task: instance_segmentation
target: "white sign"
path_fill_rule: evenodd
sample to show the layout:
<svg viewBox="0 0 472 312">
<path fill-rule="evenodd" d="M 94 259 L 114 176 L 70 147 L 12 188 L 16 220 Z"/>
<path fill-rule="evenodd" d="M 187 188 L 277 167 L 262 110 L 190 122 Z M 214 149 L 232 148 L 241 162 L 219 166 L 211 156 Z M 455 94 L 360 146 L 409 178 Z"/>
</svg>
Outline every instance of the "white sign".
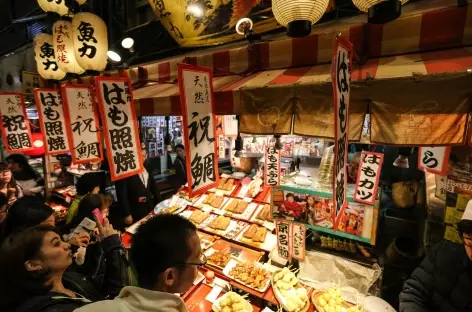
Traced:
<svg viewBox="0 0 472 312">
<path fill-rule="evenodd" d="M 34 93 L 42 132 L 45 139 L 45 151 L 46 155 L 55 155 L 67 153 L 70 151 L 70 147 L 67 132 L 62 98 L 59 89 L 35 89 Z"/>
<path fill-rule="evenodd" d="M 280 174 L 281 170 L 280 165 L 280 154 L 279 150 L 278 150 L 273 147 L 268 147 L 265 154 L 264 175 L 264 184 L 272 187 L 280 185 Z"/>
<path fill-rule="evenodd" d="M 381 168 L 382 166 L 384 155 L 379 153 L 369 152 L 363 151 L 361 154 L 359 167 L 358 174 L 356 182 L 356 187 L 354 195 L 354 199 L 359 202 L 371 205 L 375 202 L 376 197 L 378 189 Z"/>
<path fill-rule="evenodd" d="M 0 109 L 2 124 L 2 132 L 6 149 L 8 153 L 13 153 L 29 151 L 33 150 L 34 148 L 32 144 L 29 122 L 26 121 L 27 117 L 25 107 L 23 95 L 20 93 L 0 93 Z"/>
<path fill-rule="evenodd" d="M 276 220 L 276 227 L 277 241 L 278 253 L 280 257 L 289 260 L 291 257 L 291 248 L 290 244 L 291 240 L 291 227 L 289 222 L 287 221 L 280 220 Z"/>
<path fill-rule="evenodd" d="M 183 126 L 186 150 L 187 178 L 189 186 L 189 196 L 192 197 L 199 195 L 216 186 L 218 182 L 218 154 L 216 138 L 215 121 L 212 82 L 212 70 L 207 68 L 182 64 L 178 64 L 179 84 L 183 118 Z"/>
<path fill-rule="evenodd" d="M 114 181 L 141 173 L 144 169 L 136 115 L 135 110 L 130 82 L 128 78 L 110 77 L 102 77 L 95 77 L 95 82 L 100 114 L 102 118 L 107 153 L 110 166 L 111 179 Z"/>
<path fill-rule="evenodd" d="M 220 158 L 224 159 L 226 155 L 225 156 L 226 152 L 225 136 L 222 134 L 221 133 L 218 137 L 218 153 L 219 158 Z"/>
<path fill-rule="evenodd" d="M 438 147 L 420 147 L 418 154 L 418 169 L 422 170 L 442 176 L 446 175 L 448 167 L 448 163 L 451 147 L 442 146 Z"/>
<path fill-rule="evenodd" d="M 292 241 L 292 257 L 298 260 L 303 261 L 304 261 L 305 257 L 305 249 L 306 233 L 306 229 L 305 225 L 293 223 L 292 226 L 292 234 L 293 232 Z"/>
<path fill-rule="evenodd" d="M 74 45 L 72 33 L 72 23 L 68 21 L 64 20 L 60 20 L 53 24 L 53 42 L 55 57 L 58 66 L 63 72 L 69 73 L 82 74 L 85 70 L 79 66 L 76 60 L 74 52 Z"/>
<path fill-rule="evenodd" d="M 333 186 L 333 199 L 335 210 L 335 220 L 337 225 L 342 212 L 347 205 L 347 173 L 346 169 L 348 152 L 349 107 L 350 97 L 351 68 L 352 64 L 352 44 L 342 38 L 338 38 L 335 47 L 331 67 L 331 75 L 333 87 L 335 130 L 335 154 L 334 163 Z"/>
<path fill-rule="evenodd" d="M 98 116 L 91 93 L 93 89 L 88 85 L 62 85 L 62 93 L 64 100 L 64 106 L 66 121 L 66 127 L 70 141 L 72 160 L 73 164 L 78 164 L 92 162 L 96 162 L 102 160 L 102 152 L 100 136 Z"/>
<path fill-rule="evenodd" d="M 223 122 L 224 130 L 224 134 L 227 136 L 236 136 L 238 133 L 238 125 L 237 116 L 235 115 L 225 115 L 224 118 Z"/>
</svg>

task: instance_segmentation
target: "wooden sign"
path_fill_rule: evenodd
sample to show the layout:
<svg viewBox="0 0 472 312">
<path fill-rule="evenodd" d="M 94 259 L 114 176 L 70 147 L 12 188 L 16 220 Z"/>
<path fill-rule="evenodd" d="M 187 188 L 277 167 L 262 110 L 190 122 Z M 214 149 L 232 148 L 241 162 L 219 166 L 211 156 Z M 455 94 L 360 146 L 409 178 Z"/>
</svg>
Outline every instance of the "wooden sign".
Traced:
<svg viewBox="0 0 472 312">
<path fill-rule="evenodd" d="M 277 220 L 275 221 L 276 225 L 277 243 L 278 251 L 279 256 L 285 259 L 290 260 L 291 258 L 291 248 L 290 244 L 291 240 L 291 230 L 292 230 L 291 226 L 289 222 L 284 220 Z"/>
<path fill-rule="evenodd" d="M 0 92 L 0 111 L 2 123 L 2 133 L 6 149 L 8 153 L 12 153 L 25 152 L 34 150 L 34 146 L 32 144 L 31 133 L 29 123 L 27 117 L 23 95 L 20 93 L 6 93 Z"/>
</svg>

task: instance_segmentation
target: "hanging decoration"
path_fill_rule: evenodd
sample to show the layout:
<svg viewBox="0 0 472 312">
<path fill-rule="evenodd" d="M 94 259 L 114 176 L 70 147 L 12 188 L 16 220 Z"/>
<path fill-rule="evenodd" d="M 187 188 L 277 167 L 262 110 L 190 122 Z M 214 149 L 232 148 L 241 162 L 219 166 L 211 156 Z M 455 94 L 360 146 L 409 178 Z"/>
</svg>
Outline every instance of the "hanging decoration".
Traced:
<svg viewBox="0 0 472 312">
<path fill-rule="evenodd" d="M 42 10 L 46 12 L 52 12 L 57 13 L 62 16 L 71 15 L 70 11 L 66 4 L 66 0 L 38 0 L 38 3 Z M 81 5 L 85 4 L 87 0 L 74 0 L 80 5 Z"/>
<path fill-rule="evenodd" d="M 53 43 L 56 60 L 58 67 L 63 71 L 67 73 L 81 74 L 86 71 L 77 63 L 75 56 L 74 49 L 74 44 L 72 36 L 72 23 L 68 21 L 60 20 L 53 24 Z"/>
<path fill-rule="evenodd" d="M 382 2 L 386 0 L 352 0 L 353 4 L 361 11 L 367 13 L 370 7 L 371 8 L 373 6 Z M 401 4 L 403 5 L 409 1 L 410 0 L 400 0 Z"/>
<path fill-rule="evenodd" d="M 72 31 L 75 57 L 77 62 L 82 68 L 86 70 L 103 71 L 106 67 L 107 63 L 108 41 L 107 27 L 103 20 L 99 17 L 91 13 L 82 12 L 75 15 L 72 20 Z"/>
<path fill-rule="evenodd" d="M 21 93 L 0 93 L 0 109 L 2 124 L 2 132 L 7 152 L 10 153 L 26 152 L 34 149 L 32 143 L 30 127 L 27 121 L 27 116 L 25 108 L 24 98 Z"/>
<path fill-rule="evenodd" d="M 380 177 L 380 173 L 383 162 L 384 155 L 380 153 L 370 152 L 364 151 L 361 153 L 358 174 L 356 181 L 356 186 L 354 194 L 354 200 L 363 203 L 371 205 L 375 202 L 377 195 Z"/>
<path fill-rule="evenodd" d="M 38 34 L 34 39 L 34 54 L 39 75 L 45 79 L 50 79 L 59 80 L 63 79 L 66 75 L 66 73 L 60 69 L 57 63 L 55 56 L 53 43 L 53 39 L 52 35 L 46 34 Z"/>
<path fill-rule="evenodd" d="M 429 172 L 440 176 L 444 176 L 447 174 L 449 157 L 450 156 L 451 146 L 439 146 L 435 147 L 420 147 L 418 153 L 418 169 L 420 170 Z"/>
<path fill-rule="evenodd" d="M 311 26 L 320 20 L 328 8 L 329 0 L 272 0 L 272 11 L 278 23 L 287 28 L 287 35 L 291 37 L 299 37 L 308 36 L 311 32 Z"/>
</svg>

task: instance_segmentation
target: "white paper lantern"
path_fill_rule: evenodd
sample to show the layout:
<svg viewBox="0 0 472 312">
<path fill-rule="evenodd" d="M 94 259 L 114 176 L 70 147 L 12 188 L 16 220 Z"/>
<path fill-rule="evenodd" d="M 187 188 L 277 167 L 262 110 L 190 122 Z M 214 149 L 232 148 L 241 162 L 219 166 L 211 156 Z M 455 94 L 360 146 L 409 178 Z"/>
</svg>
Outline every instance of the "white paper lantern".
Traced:
<svg viewBox="0 0 472 312">
<path fill-rule="evenodd" d="M 353 0 L 353 4 L 361 11 L 364 12 L 368 12 L 369 8 L 381 2 L 386 1 L 384 0 Z M 408 2 L 410 0 L 400 0 L 400 1 L 402 5 Z"/>
<path fill-rule="evenodd" d="M 86 71 L 78 64 L 75 58 L 74 47 L 72 32 L 72 23 L 68 21 L 60 20 L 53 24 L 53 44 L 57 63 L 60 69 L 65 72 L 69 73 L 81 74 Z"/>
<path fill-rule="evenodd" d="M 275 18 L 279 24 L 288 28 L 287 34 L 292 37 L 301 37 L 309 35 L 311 31 L 311 25 L 319 21 L 324 14 L 327 8 L 328 8 L 329 0 L 272 0 L 272 10 Z"/>
<path fill-rule="evenodd" d="M 39 5 L 43 11 L 48 12 L 53 12 L 57 13 L 62 16 L 68 15 L 72 15 L 69 12 L 69 8 L 65 5 L 66 0 L 38 0 Z M 87 0 L 76 0 L 76 1 L 79 5 L 83 5 Z"/>
<path fill-rule="evenodd" d="M 100 17 L 91 13 L 78 13 L 73 17 L 72 22 L 73 33 L 74 51 L 77 62 L 83 69 L 88 70 L 103 71 L 107 64 L 108 41 L 106 25 Z"/>
<path fill-rule="evenodd" d="M 50 79 L 59 80 L 63 79 L 66 75 L 66 73 L 60 69 L 56 61 L 54 51 L 53 40 L 52 35 L 46 34 L 40 34 L 34 37 L 34 53 L 37 66 L 37 70 L 40 76 L 46 79 Z"/>
</svg>

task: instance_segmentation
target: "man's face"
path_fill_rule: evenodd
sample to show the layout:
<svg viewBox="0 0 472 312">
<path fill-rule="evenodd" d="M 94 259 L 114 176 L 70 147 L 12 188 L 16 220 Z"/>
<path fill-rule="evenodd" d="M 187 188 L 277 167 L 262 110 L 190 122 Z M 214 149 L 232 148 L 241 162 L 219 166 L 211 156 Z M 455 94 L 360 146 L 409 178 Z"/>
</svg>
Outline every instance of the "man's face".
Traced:
<svg viewBox="0 0 472 312">
<path fill-rule="evenodd" d="M 472 261 L 472 234 L 464 233 L 463 236 L 463 240 L 465 249 L 468 256 L 471 261 Z"/>
<path fill-rule="evenodd" d="M 178 157 L 184 158 L 185 156 L 185 151 L 181 148 L 176 148 L 176 153 Z"/>
</svg>

